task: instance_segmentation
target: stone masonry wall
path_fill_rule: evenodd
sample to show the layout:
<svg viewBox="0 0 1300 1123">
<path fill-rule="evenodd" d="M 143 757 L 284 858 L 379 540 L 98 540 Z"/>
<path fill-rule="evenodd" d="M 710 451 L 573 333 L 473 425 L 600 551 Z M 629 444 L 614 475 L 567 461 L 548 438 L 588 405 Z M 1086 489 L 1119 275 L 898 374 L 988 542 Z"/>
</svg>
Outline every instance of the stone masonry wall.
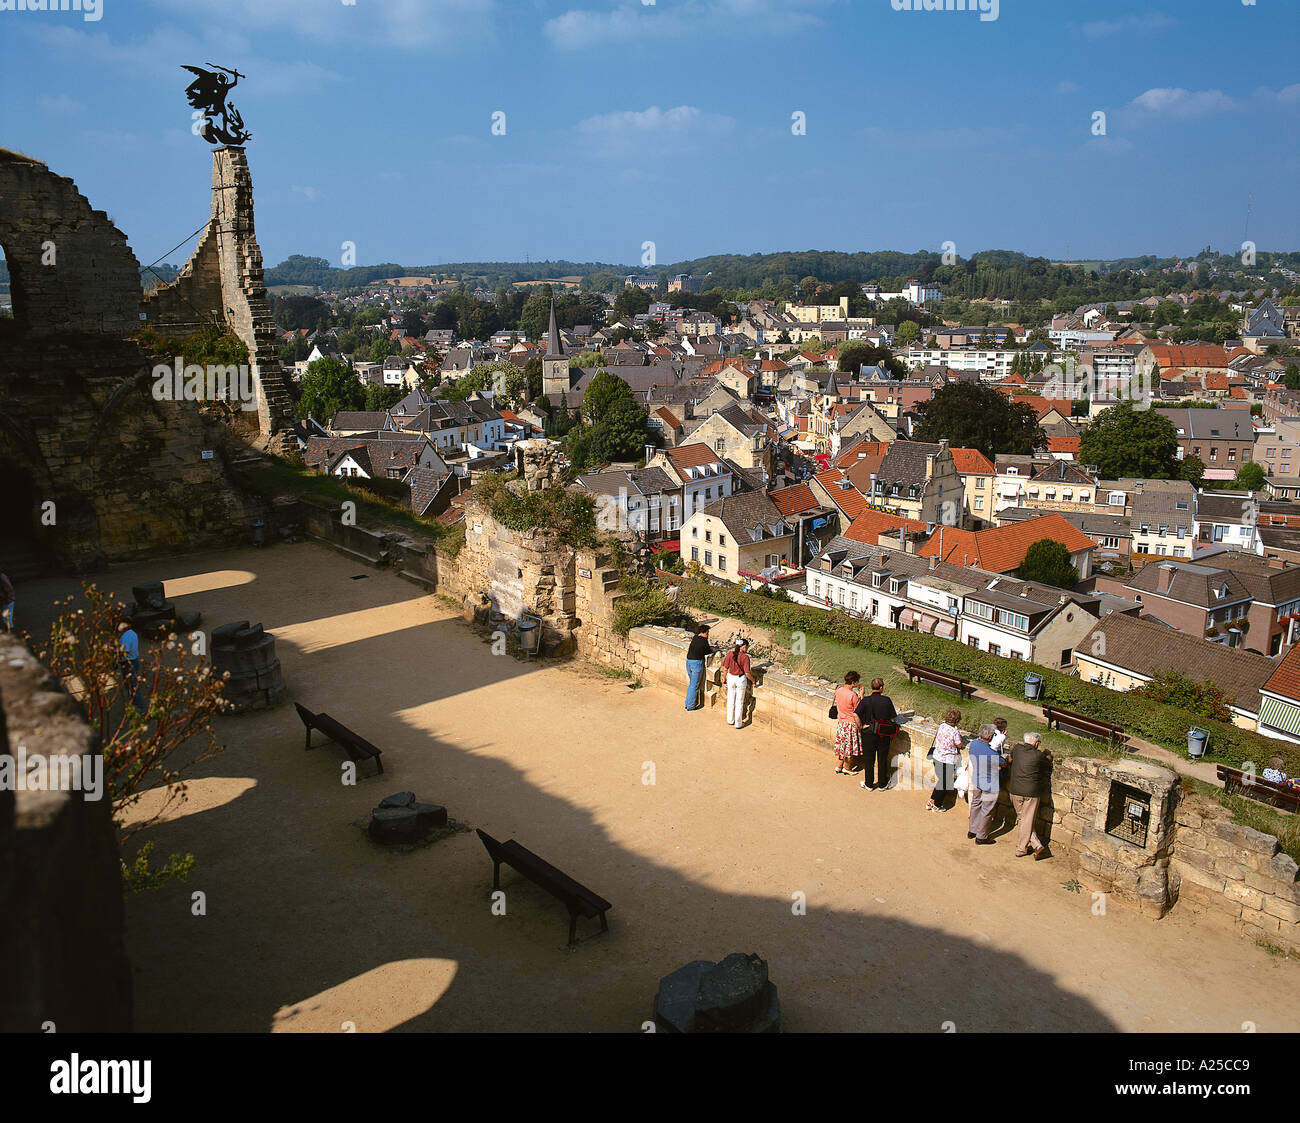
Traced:
<svg viewBox="0 0 1300 1123">
<path fill-rule="evenodd" d="M 230 147 L 213 150 L 212 199 L 211 217 L 194 253 L 175 282 L 154 291 L 143 304 L 150 323 L 160 328 L 187 332 L 213 319 L 213 312 L 248 346 L 250 364 L 258 387 L 258 417 L 261 433 L 274 440 L 271 445 L 284 445 L 280 435 L 291 425 L 292 399 L 278 359 L 276 327 L 266 299 L 263 259 L 256 239 L 251 175 L 244 148 Z"/>
<path fill-rule="evenodd" d="M 55 175 L 42 163 L 0 148 L 0 240 L 9 270 L 16 330 L 22 335 L 34 337 L 98 334 L 122 336 L 138 330 L 142 294 L 138 263 L 125 238 L 102 211 L 93 210 L 71 179 Z"/>
<path fill-rule="evenodd" d="M 123 943 L 123 909 L 120 864 L 108 799 L 88 802 L 80 792 L 10 791 L 0 791 L 0 964 L 0 1032 L 38 1033 L 50 1022 L 54 1032 L 126 1032 L 132 1028 L 132 978 Z M 0 751 L 15 757 L 21 744 L 28 753 L 78 755 L 98 752 L 97 740 L 73 701 L 16 637 L 0 634 Z"/>
</svg>

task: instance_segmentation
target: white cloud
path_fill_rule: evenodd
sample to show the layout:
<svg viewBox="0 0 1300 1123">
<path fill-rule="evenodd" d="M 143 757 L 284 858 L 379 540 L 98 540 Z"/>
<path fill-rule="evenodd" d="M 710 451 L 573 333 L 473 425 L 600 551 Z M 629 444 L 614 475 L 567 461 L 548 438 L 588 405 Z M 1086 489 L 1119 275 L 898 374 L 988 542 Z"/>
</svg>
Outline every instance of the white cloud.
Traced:
<svg viewBox="0 0 1300 1123">
<path fill-rule="evenodd" d="M 1237 105 L 1232 98 L 1219 90 L 1190 91 L 1183 88 L 1152 88 L 1135 98 L 1127 108 L 1133 111 L 1151 116 L 1160 116 L 1182 118 L 1200 117 L 1211 113 L 1233 109 Z"/>
<path fill-rule="evenodd" d="M 85 112 L 85 108 L 82 103 L 64 94 L 53 96 L 44 93 L 38 96 L 37 102 L 40 108 L 45 111 L 55 113 L 73 113 L 80 114 Z"/>
<path fill-rule="evenodd" d="M 324 198 L 324 194 L 318 188 L 311 186 L 306 186 L 292 185 L 291 190 L 295 193 L 303 196 L 310 201 L 314 202 Z"/>
<path fill-rule="evenodd" d="M 180 20 L 200 19 L 211 26 L 238 26 L 255 32 L 289 31 L 305 39 L 320 41 L 380 43 L 405 48 L 424 48 L 434 45 L 491 40 L 499 0 L 359 0 L 354 4 L 344 4 L 337 0 L 151 0 L 154 4 Z"/>
<path fill-rule="evenodd" d="M 1056 85 L 1056 93 L 1061 94 L 1070 94 L 1078 91 L 1080 87 L 1077 83 L 1067 80 L 1063 80 Z"/>
<path fill-rule="evenodd" d="M 707 114 L 696 107 L 683 105 L 667 110 L 654 106 L 642 111 L 623 111 L 589 117 L 578 124 L 580 132 L 596 135 L 627 137 L 639 135 L 719 135 L 731 129 L 735 123 L 734 119 L 720 115 Z"/>
<path fill-rule="evenodd" d="M 1173 26 L 1178 22 L 1172 17 L 1164 13 L 1154 12 L 1138 15 L 1130 15 L 1117 19 L 1092 21 L 1079 25 L 1073 25 L 1085 38 L 1096 39 L 1127 33 L 1137 34 L 1163 31 Z"/>
<path fill-rule="evenodd" d="M 764 33 L 785 36 L 824 23 L 815 10 L 840 2 L 835 0 L 663 0 L 651 5 L 642 4 L 639 0 L 615 0 L 615 5 L 608 10 L 572 9 L 545 22 L 543 32 L 558 49 L 576 49 L 634 40 L 695 38 L 724 31 L 733 36 L 738 32 Z"/>
</svg>

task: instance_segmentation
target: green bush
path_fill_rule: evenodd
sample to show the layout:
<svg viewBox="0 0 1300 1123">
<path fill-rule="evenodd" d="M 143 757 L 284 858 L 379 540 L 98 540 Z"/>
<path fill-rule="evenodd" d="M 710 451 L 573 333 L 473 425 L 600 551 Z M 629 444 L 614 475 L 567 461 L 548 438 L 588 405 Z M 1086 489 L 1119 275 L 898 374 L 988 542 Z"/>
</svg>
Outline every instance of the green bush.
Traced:
<svg viewBox="0 0 1300 1123">
<path fill-rule="evenodd" d="M 621 635 L 625 635 L 634 627 L 651 625 L 674 626 L 682 622 L 682 613 L 668 598 L 663 589 L 652 581 L 637 575 L 626 575 L 621 578 L 620 589 L 623 594 L 614 602 L 613 615 L 614 630 Z"/>
<path fill-rule="evenodd" d="M 596 547 L 598 540 L 594 501 L 591 496 L 575 494 L 558 487 L 535 492 L 516 493 L 505 485 L 514 478 L 514 473 L 506 475 L 488 474 L 474 484 L 474 493 L 487 507 L 500 525 L 520 532 L 532 529 L 556 534 L 566 544 L 577 547 Z"/>
<path fill-rule="evenodd" d="M 738 588 L 721 588 L 701 582 L 684 581 L 678 604 L 741 619 L 751 624 L 817 635 L 959 676 L 995 692 L 1015 697 L 1023 696 L 1024 676 L 1030 669 L 1043 677 L 1044 700 L 1060 707 L 1121 726 L 1125 731 L 1180 753 L 1186 751 L 1186 732 L 1191 725 L 1207 729 L 1210 734 L 1209 756 L 1238 768 L 1248 759 L 1260 767 L 1275 754 L 1285 760 L 1288 774 L 1300 772 L 1300 748 L 1133 693 L 1118 693 L 1055 669 L 993 655 L 951 640 L 878 626 L 843 614 L 745 593 Z"/>
</svg>

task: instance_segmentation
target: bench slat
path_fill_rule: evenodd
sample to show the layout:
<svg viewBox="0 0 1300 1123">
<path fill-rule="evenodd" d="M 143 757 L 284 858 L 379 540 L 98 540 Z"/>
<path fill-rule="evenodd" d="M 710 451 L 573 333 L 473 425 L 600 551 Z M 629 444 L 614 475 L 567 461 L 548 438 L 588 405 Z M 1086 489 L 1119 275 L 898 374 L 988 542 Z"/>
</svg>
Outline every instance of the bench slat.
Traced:
<svg viewBox="0 0 1300 1123">
<path fill-rule="evenodd" d="M 549 863 L 513 840 L 502 845 L 503 854 L 509 855 L 505 860 L 526 877 L 559 896 L 567 896 L 593 910 L 585 915 L 592 916 L 612 907 L 610 903 Z"/>
</svg>

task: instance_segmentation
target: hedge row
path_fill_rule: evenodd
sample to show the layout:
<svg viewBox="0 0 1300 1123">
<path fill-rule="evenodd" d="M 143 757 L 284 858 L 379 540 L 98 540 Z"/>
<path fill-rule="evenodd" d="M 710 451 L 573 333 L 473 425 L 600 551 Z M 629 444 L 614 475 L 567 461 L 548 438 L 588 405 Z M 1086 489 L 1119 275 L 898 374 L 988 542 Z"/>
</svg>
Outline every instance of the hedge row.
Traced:
<svg viewBox="0 0 1300 1123">
<path fill-rule="evenodd" d="M 850 645 L 966 678 L 993 691 L 1015 697 L 1023 696 L 1025 673 L 1032 671 L 1042 676 L 1044 701 L 1123 727 L 1127 732 L 1185 754 L 1187 730 L 1194 725 L 1210 732 L 1210 758 L 1239 768 L 1244 761 L 1254 761 L 1260 771 L 1272 756 L 1283 757 L 1288 775 L 1300 774 L 1300 747 L 1134 695 L 1116 692 L 1050 668 L 993 655 L 954 641 L 870 624 L 838 612 L 783 602 L 701 582 L 685 581 L 679 599 L 680 605 L 741 619 L 757 625 L 821 636 Z"/>
</svg>

